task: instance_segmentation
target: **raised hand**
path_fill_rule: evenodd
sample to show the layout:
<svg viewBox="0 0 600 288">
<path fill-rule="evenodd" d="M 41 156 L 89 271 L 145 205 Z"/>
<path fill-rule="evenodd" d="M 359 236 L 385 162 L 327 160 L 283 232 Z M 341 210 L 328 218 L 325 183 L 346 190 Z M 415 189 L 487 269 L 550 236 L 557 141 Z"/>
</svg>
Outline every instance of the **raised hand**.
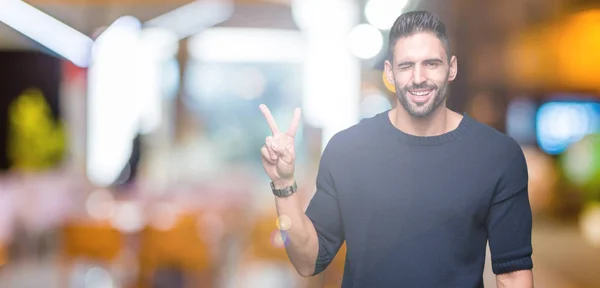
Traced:
<svg viewBox="0 0 600 288">
<path fill-rule="evenodd" d="M 260 105 L 259 107 L 265 118 L 271 130 L 272 136 L 266 137 L 265 145 L 261 148 L 262 162 L 266 173 L 275 184 L 280 184 L 283 186 L 291 185 L 294 179 L 295 159 L 295 147 L 294 143 L 295 137 L 299 124 L 301 113 L 299 108 L 295 109 L 291 125 L 286 132 L 280 132 L 278 127 L 270 111 L 266 105 Z"/>
</svg>

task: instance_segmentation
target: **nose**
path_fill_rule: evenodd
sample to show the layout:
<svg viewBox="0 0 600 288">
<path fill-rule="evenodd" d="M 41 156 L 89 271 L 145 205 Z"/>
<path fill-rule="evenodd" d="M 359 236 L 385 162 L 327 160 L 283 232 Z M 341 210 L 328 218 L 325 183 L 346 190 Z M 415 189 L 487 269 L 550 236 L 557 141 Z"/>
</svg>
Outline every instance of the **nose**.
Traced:
<svg viewBox="0 0 600 288">
<path fill-rule="evenodd" d="M 426 81 L 426 77 L 424 71 L 422 71 L 421 67 L 417 66 L 415 66 L 413 70 L 413 81 L 415 85 L 419 85 L 425 82 Z"/>
</svg>

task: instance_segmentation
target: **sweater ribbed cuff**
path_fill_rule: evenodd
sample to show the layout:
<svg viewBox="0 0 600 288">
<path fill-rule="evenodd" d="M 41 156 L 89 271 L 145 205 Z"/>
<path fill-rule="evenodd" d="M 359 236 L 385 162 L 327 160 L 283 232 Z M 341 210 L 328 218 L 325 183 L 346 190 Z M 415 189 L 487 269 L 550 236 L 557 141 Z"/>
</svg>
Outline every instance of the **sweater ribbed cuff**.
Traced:
<svg viewBox="0 0 600 288">
<path fill-rule="evenodd" d="M 533 263 L 531 257 L 527 256 L 522 258 L 506 262 L 498 263 L 492 263 L 492 267 L 493 273 L 497 275 L 500 274 L 508 273 L 521 270 L 529 270 L 533 268 Z"/>
</svg>

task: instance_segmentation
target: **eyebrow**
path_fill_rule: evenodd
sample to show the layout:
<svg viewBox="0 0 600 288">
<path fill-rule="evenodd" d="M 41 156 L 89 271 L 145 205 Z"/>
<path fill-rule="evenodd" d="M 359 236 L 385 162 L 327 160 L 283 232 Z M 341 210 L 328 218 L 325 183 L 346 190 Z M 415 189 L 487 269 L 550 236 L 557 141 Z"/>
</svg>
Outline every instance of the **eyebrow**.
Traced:
<svg viewBox="0 0 600 288">
<path fill-rule="evenodd" d="M 421 62 L 430 63 L 438 63 L 442 64 L 443 62 L 441 59 L 437 58 L 429 58 L 424 60 Z M 405 61 L 401 62 L 397 65 L 398 67 L 408 65 L 413 65 L 416 63 L 413 61 Z"/>
</svg>

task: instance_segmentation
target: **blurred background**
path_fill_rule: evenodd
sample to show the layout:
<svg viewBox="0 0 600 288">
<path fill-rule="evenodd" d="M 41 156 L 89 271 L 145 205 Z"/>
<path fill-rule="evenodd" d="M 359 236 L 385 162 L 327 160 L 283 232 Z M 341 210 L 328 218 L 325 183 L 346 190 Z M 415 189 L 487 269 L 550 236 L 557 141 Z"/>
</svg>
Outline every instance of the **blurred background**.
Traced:
<svg viewBox="0 0 600 288">
<path fill-rule="evenodd" d="M 389 29 L 400 13 L 423 8 L 437 13 L 447 25 L 454 53 L 458 57 L 459 75 L 451 87 L 448 106 L 510 135 L 522 145 L 529 166 L 531 203 L 534 214 L 534 271 L 536 287 L 579 288 L 600 287 L 600 157 L 600 2 L 592 0 L 325 0 L 28 0 L 0 0 L 0 257 L 0 287 L 75 287 L 79 288 L 160 287 L 340 287 L 345 247 L 323 275 L 307 279 L 297 276 L 284 253 L 285 237 L 279 232 L 291 224 L 277 217 L 269 182 L 261 166 L 259 149 L 270 132 L 257 106 L 267 103 L 281 128 L 289 125 L 294 107 L 303 107 L 303 120 L 297 140 L 298 149 L 297 177 L 306 206 L 315 190 L 315 175 L 322 149 L 333 134 L 394 105 L 393 87 L 381 77 Z M 487 261 L 485 276 L 486 287 L 496 287 Z"/>
</svg>

